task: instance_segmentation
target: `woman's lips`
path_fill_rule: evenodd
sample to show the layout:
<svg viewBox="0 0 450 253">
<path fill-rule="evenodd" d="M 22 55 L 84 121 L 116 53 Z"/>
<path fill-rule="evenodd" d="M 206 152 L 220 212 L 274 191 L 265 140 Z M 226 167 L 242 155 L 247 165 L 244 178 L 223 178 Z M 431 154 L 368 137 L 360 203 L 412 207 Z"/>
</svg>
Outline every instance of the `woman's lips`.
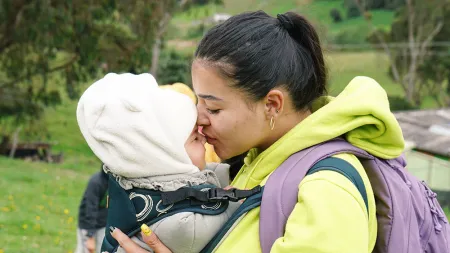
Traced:
<svg viewBox="0 0 450 253">
<path fill-rule="evenodd" d="M 213 142 L 215 142 L 218 140 L 209 136 L 205 133 L 203 133 L 206 138 L 206 139 L 208 143 L 213 145 Z"/>
<path fill-rule="evenodd" d="M 212 140 L 212 142 L 216 141 L 216 139 L 208 137 L 209 136 L 205 136 L 207 140 L 207 141 L 209 144 Z"/>
</svg>

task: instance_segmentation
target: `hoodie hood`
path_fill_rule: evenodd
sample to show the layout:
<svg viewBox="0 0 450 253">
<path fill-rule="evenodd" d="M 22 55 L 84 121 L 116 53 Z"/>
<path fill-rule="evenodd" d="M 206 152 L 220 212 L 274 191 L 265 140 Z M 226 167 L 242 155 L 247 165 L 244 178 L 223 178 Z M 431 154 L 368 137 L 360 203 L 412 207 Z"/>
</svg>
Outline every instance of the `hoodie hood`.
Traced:
<svg viewBox="0 0 450 253">
<path fill-rule="evenodd" d="M 388 98 L 384 89 L 373 79 L 366 77 L 355 77 L 337 97 L 324 96 L 313 102 L 311 114 L 261 154 L 255 149 L 251 149 L 244 161 L 246 163 L 232 184 L 237 187 L 253 187 L 257 185 L 280 165 L 291 155 L 301 150 L 343 135 L 348 142 L 376 156 L 385 159 L 390 159 L 400 156 L 404 149 L 404 141 L 401 129 L 395 117 L 390 110 Z M 243 171 L 251 173 L 243 175 Z"/>
</svg>

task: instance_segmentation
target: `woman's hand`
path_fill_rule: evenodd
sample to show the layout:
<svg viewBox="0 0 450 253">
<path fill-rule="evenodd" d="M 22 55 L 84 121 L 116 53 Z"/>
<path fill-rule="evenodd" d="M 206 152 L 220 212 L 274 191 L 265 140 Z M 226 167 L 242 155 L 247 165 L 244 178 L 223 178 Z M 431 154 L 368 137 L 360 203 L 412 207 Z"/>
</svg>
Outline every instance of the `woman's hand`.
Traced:
<svg viewBox="0 0 450 253">
<path fill-rule="evenodd" d="M 165 246 L 159 239 L 150 229 L 147 225 L 141 225 L 141 232 L 143 240 L 155 253 L 172 253 L 170 249 Z M 113 238 L 117 240 L 122 248 L 128 253 L 147 253 L 150 252 L 142 248 L 137 244 L 133 241 L 119 229 L 115 228 L 112 233 Z"/>
</svg>

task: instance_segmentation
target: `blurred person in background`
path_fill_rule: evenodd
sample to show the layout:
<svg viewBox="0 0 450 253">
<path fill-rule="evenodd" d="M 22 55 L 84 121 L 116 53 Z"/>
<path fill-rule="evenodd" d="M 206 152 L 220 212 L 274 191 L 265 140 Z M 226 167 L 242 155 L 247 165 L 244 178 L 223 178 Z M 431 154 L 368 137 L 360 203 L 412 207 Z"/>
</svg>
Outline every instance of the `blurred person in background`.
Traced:
<svg viewBox="0 0 450 253">
<path fill-rule="evenodd" d="M 104 172 L 102 163 L 100 170 L 91 177 L 88 183 L 79 207 L 78 225 L 77 232 L 77 245 L 75 253 L 99 253 L 102 242 L 104 237 L 104 233 L 107 219 L 107 200 L 108 178 L 107 174 Z"/>
</svg>

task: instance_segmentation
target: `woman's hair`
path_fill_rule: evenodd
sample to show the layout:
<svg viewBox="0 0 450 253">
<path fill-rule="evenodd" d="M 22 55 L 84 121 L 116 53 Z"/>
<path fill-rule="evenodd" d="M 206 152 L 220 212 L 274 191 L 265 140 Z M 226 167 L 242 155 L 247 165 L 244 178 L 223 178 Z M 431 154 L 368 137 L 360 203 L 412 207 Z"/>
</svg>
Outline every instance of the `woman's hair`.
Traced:
<svg viewBox="0 0 450 253">
<path fill-rule="evenodd" d="M 295 108 L 299 110 L 309 107 L 316 98 L 326 93 L 327 74 L 319 38 L 314 28 L 304 17 L 292 12 L 277 15 L 276 19 L 262 11 L 239 14 L 232 17 L 208 31 L 200 43 L 195 53 L 195 58 L 203 63 L 215 67 L 223 75 L 233 81 L 233 86 L 246 92 L 252 100 L 258 101 L 266 96 L 271 89 L 282 86 L 287 89 L 293 101 Z"/>
</svg>

